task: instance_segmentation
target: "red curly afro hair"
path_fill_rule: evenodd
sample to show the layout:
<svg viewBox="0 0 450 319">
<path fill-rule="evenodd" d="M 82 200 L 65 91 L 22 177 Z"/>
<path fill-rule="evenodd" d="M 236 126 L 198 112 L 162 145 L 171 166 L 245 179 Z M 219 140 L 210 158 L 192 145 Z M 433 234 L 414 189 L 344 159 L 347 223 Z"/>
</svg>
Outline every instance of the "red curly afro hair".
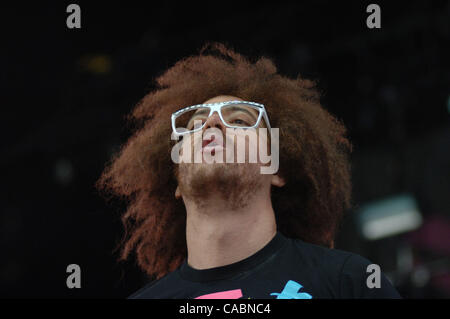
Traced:
<svg viewBox="0 0 450 319">
<path fill-rule="evenodd" d="M 126 201 L 128 207 L 122 217 L 125 233 L 120 245 L 120 261 L 125 260 L 135 252 L 138 266 L 152 277 L 157 279 L 176 269 L 186 257 L 187 251 L 185 234 L 186 216 L 183 202 L 174 198 L 177 182 L 174 174 L 175 166 L 170 155 L 172 146 L 170 114 L 184 106 L 201 103 L 217 95 L 229 95 L 264 104 L 273 127 L 280 128 L 280 164 L 279 173 L 286 181 L 286 186 L 272 189 L 272 202 L 276 217 L 278 231 L 289 237 L 333 248 L 335 235 L 344 212 L 351 206 L 351 180 L 349 156 L 353 147 L 347 138 L 345 126 L 322 107 L 314 83 L 299 76 L 293 79 L 278 74 L 276 66 L 268 57 L 249 59 L 220 43 L 209 43 L 200 50 L 199 54 L 182 59 L 156 79 L 156 89 L 146 95 L 129 115 L 129 119 L 135 126 L 134 133 L 107 165 L 96 185 L 98 189 Z"/>
</svg>

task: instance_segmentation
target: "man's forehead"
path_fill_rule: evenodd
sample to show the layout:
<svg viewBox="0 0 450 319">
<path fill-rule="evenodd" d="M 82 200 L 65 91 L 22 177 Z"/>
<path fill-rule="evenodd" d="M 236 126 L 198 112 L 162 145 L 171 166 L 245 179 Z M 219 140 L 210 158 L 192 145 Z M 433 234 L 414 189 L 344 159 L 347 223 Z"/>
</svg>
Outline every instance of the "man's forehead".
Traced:
<svg viewBox="0 0 450 319">
<path fill-rule="evenodd" d="M 214 97 L 204 102 L 203 103 L 203 104 L 212 103 L 218 103 L 223 102 L 236 100 L 241 101 L 243 101 L 244 100 L 238 97 L 227 95 L 220 95 L 215 97 Z"/>
</svg>

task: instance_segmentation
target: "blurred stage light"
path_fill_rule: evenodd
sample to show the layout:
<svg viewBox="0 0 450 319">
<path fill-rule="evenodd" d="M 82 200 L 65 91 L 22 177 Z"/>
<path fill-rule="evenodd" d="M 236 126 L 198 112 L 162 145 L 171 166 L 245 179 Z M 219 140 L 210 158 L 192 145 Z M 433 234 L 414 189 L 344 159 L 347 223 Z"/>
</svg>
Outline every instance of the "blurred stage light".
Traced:
<svg viewBox="0 0 450 319">
<path fill-rule="evenodd" d="M 357 224 L 361 235 L 367 240 L 371 241 L 393 236 L 417 229 L 422 223 L 422 216 L 419 210 L 418 205 L 414 197 L 409 194 L 403 194 L 370 203 L 360 207 L 357 212 Z"/>
<path fill-rule="evenodd" d="M 447 109 L 448 113 L 450 113 L 450 94 L 447 100 Z"/>
<path fill-rule="evenodd" d="M 58 159 L 54 166 L 54 177 L 57 183 L 61 185 L 66 186 L 71 183 L 74 177 L 74 168 L 72 163 L 70 160 L 63 158 L 59 159 Z"/>
<path fill-rule="evenodd" d="M 97 54 L 99 55 L 90 55 L 84 56 L 79 60 L 79 64 L 84 70 L 89 72 L 93 74 L 99 74 L 97 75 L 110 73 L 112 69 L 112 62 L 111 58 L 107 55 Z"/>
</svg>

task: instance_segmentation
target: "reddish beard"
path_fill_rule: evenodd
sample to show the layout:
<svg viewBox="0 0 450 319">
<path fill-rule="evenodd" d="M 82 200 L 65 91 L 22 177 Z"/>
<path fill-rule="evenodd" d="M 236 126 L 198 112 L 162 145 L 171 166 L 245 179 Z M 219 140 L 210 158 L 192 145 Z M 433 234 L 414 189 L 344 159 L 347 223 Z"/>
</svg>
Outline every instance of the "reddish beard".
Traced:
<svg viewBox="0 0 450 319">
<path fill-rule="evenodd" d="M 180 163 L 176 169 L 176 177 L 178 181 L 178 186 L 183 197 L 193 201 L 196 205 L 200 207 L 206 202 L 208 198 L 217 197 L 227 202 L 232 210 L 243 208 L 250 204 L 252 196 L 256 191 L 262 187 L 262 179 L 263 175 L 260 174 L 260 167 L 258 164 L 240 163 L 219 163 L 209 164 L 187 163 Z"/>
</svg>

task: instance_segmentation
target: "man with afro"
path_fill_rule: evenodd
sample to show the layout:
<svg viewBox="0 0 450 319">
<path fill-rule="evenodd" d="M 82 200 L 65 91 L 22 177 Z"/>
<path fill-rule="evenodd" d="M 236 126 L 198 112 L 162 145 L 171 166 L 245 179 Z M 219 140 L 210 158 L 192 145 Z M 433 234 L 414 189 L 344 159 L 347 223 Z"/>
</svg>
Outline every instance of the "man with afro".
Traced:
<svg viewBox="0 0 450 319">
<path fill-rule="evenodd" d="M 272 61 L 265 57 L 251 60 L 218 42 L 203 46 L 198 55 L 182 59 L 156 79 L 157 88 L 143 98 L 129 116 L 136 125 L 136 131 L 110 162 L 97 183 L 98 188 L 127 201 L 127 208 L 122 218 L 125 228 L 125 235 L 121 244 L 121 260 L 127 259 L 134 252 L 139 266 L 149 275 L 149 283 L 129 298 L 231 299 L 394 298 L 401 298 L 382 272 L 373 284 L 368 271 L 369 261 L 359 255 L 334 249 L 334 238 L 344 212 L 351 207 L 351 180 L 349 156 L 353 147 L 346 137 L 346 127 L 321 106 L 319 96 L 313 82 L 299 76 L 293 79 L 280 75 Z M 260 159 L 249 161 L 251 147 L 260 151 L 264 144 L 271 153 L 271 161 L 277 164 L 271 173 L 261 173 L 269 165 Z M 255 130 L 259 146 L 248 136 L 243 162 L 235 161 L 240 150 L 229 141 Z M 200 161 L 176 160 L 174 150 L 177 145 L 182 147 L 178 154 L 200 156 Z M 213 161 L 206 161 L 206 156 L 214 157 Z M 230 138 L 229 130 L 237 133 Z"/>
</svg>

